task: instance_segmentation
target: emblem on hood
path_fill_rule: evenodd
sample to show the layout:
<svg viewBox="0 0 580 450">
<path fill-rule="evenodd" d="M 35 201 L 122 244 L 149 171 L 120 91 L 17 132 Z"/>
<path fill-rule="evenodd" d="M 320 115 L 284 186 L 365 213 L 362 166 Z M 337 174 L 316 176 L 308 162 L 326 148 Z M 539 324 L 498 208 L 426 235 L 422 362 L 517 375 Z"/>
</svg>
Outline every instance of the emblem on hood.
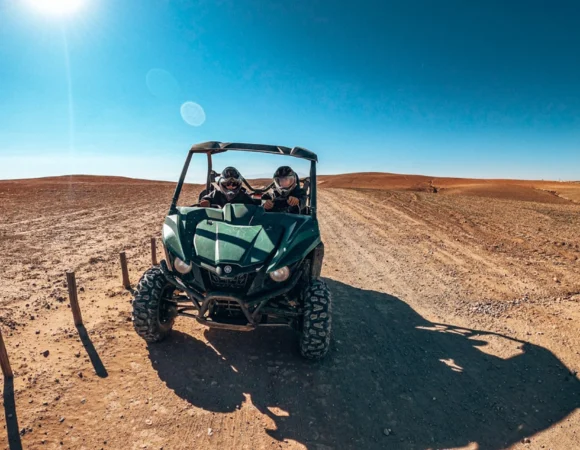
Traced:
<svg viewBox="0 0 580 450">
<path fill-rule="evenodd" d="M 232 271 L 232 267 L 230 265 L 226 265 L 224 268 L 224 272 L 227 274 L 230 274 Z"/>
</svg>

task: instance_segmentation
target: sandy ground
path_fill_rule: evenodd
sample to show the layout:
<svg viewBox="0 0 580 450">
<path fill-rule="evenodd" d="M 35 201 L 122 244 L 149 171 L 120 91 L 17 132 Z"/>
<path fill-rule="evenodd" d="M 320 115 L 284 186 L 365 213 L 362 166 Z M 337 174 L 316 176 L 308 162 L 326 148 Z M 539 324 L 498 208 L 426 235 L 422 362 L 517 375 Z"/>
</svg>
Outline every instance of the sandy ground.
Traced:
<svg viewBox="0 0 580 450">
<path fill-rule="evenodd" d="M 169 341 L 149 347 L 132 331 L 130 293 L 121 288 L 118 251 L 127 250 L 133 283 L 150 264 L 149 237 L 158 234 L 172 194 L 173 185 L 124 179 L 84 178 L 0 182 L 1 325 L 15 375 L 14 382 L 4 382 L 5 425 L 0 431 L 0 441 L 11 448 L 130 449 L 257 448 L 320 449 L 457 449 L 580 449 L 580 234 L 580 206 L 553 194 L 554 201 L 499 199 L 474 193 L 447 195 L 425 192 L 330 188 L 320 189 L 320 221 L 327 252 L 322 273 L 332 290 L 335 304 L 334 339 L 329 357 L 318 364 L 300 360 L 292 331 L 280 329 L 241 333 L 208 330 L 190 320 L 180 317 Z M 79 338 L 68 306 L 64 270 L 75 269 L 86 329 Z M 193 199 L 195 188 L 186 193 Z"/>
</svg>

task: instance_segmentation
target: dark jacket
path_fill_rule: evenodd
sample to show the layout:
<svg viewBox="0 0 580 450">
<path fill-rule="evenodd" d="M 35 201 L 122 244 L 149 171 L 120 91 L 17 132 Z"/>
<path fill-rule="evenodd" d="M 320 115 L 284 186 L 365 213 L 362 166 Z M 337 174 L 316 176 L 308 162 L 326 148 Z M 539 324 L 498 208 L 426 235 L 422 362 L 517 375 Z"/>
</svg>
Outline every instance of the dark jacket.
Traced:
<svg viewBox="0 0 580 450">
<path fill-rule="evenodd" d="M 299 214 L 306 204 L 306 191 L 297 185 L 290 193 L 287 197 L 284 197 L 274 189 L 273 189 L 267 193 L 263 194 L 262 199 L 263 201 L 268 200 L 274 201 L 274 205 L 272 209 L 268 210 L 270 212 L 284 212 L 288 213 Z M 299 201 L 299 205 L 292 207 L 285 201 L 288 197 L 296 197 Z"/>
<path fill-rule="evenodd" d="M 255 200 L 250 197 L 244 190 L 240 190 L 236 196 L 230 201 L 228 201 L 226 196 L 219 189 L 214 189 L 213 191 L 206 195 L 202 197 L 202 200 L 207 200 L 213 205 L 218 205 L 222 207 L 229 203 L 236 204 L 249 204 L 258 205 L 260 204 L 259 200 Z"/>
</svg>

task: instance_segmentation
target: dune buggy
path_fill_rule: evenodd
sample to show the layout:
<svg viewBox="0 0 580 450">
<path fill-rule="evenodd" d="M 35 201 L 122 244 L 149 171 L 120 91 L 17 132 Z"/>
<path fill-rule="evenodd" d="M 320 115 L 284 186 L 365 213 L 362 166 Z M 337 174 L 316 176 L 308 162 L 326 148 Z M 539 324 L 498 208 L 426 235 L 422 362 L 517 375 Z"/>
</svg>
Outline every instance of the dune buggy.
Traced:
<svg viewBox="0 0 580 450">
<path fill-rule="evenodd" d="M 331 327 L 331 294 L 326 284 L 320 277 L 324 253 L 317 219 L 316 170 L 317 156 L 305 148 L 217 142 L 213 141 L 195 145 L 189 151 L 166 218 L 162 230 L 165 259 L 145 272 L 138 284 L 133 303 L 133 321 L 136 332 L 149 343 L 163 340 L 171 330 L 177 316 L 190 317 L 207 326 L 231 330 L 253 330 L 259 327 L 289 326 L 298 332 L 300 352 L 305 358 L 316 359 L 324 357 L 329 350 Z M 199 203 L 185 207 L 177 205 L 192 156 L 199 153 L 206 154 L 208 165 L 206 187 L 199 197 L 215 188 L 215 173 L 212 168 L 212 155 L 229 151 L 259 152 L 290 156 L 310 161 L 310 175 L 298 181 L 307 192 L 307 200 L 300 214 L 268 212 L 260 205 L 228 204 L 221 208 L 213 205 L 206 208 L 199 207 Z M 249 194 L 258 197 L 273 186 L 258 189 L 243 180 Z"/>
</svg>

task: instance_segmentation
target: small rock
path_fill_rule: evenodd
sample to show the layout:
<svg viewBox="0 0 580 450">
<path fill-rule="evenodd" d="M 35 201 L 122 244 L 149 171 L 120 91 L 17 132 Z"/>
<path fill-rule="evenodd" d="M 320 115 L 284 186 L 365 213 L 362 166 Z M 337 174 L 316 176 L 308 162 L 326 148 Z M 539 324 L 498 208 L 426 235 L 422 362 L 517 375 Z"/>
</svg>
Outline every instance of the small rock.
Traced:
<svg viewBox="0 0 580 450">
<path fill-rule="evenodd" d="M 83 373 L 82 372 L 78 372 L 78 377 L 82 379 L 83 377 Z"/>
<path fill-rule="evenodd" d="M 59 423 L 60 423 L 64 422 L 65 418 L 66 417 L 62 417 L 59 419 Z"/>
<path fill-rule="evenodd" d="M 208 428 L 207 435 L 208 433 L 208 437 L 209 436 L 213 435 L 213 431 L 212 428 Z"/>
<path fill-rule="evenodd" d="M 524 438 L 522 441 L 522 443 L 527 444 L 531 443 L 531 440 L 528 438 Z"/>
<path fill-rule="evenodd" d="M 40 333 L 40 330 L 36 330 L 35 333 L 37 335 L 41 334 Z"/>
<path fill-rule="evenodd" d="M 85 404 L 86 403 L 86 399 L 84 398 L 81 399 L 81 404 Z"/>
<path fill-rule="evenodd" d="M 44 350 L 46 351 L 41 352 L 41 355 L 45 356 L 43 357 L 48 357 L 49 355 L 49 350 Z"/>
</svg>

